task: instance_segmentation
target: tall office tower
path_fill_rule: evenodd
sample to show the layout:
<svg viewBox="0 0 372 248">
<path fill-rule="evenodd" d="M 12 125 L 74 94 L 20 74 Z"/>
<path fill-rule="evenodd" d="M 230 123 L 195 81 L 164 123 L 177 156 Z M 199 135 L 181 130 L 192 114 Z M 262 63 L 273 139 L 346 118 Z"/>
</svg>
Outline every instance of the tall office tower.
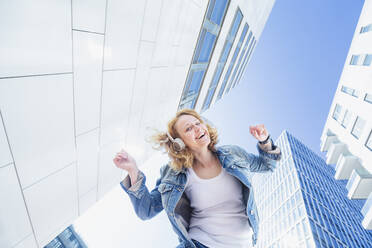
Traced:
<svg viewBox="0 0 372 248">
<path fill-rule="evenodd" d="M 372 231 L 372 82 L 371 84 L 372 73 L 372 0 L 366 0 L 363 7 L 337 88 L 321 138 L 321 151 L 326 152 L 326 164 L 335 166 L 336 170 L 335 178 L 341 180 L 348 180 L 347 186 L 349 199 L 367 199 L 362 210 L 364 217 L 362 221 L 363 227 Z"/>
<path fill-rule="evenodd" d="M 331 166 L 326 166 L 325 161 L 308 148 L 287 131 L 283 131 L 276 143 L 282 150 L 282 159 L 278 162 L 277 167 L 272 173 L 258 174 L 252 179 L 260 218 L 260 233 L 257 246 L 262 248 L 275 247 L 358 247 L 372 247 L 372 231 L 365 230 L 361 225 L 362 214 L 360 212 L 362 205 L 357 201 L 349 201 L 346 196 L 347 192 L 344 183 L 334 179 L 335 170 Z"/>
<path fill-rule="evenodd" d="M 71 225 L 62 232 L 54 239 L 48 244 L 43 248 L 88 248 L 88 247 L 76 232 L 73 226 Z"/>
<path fill-rule="evenodd" d="M 223 0 L 219 1 L 210 1 L 205 13 L 201 30 L 200 30 L 187 75 L 179 104 L 177 109 L 192 108 L 200 112 L 207 110 L 215 102 L 220 99 L 239 83 L 242 75 L 260 36 L 273 6 L 275 0 L 261 1 L 234 1 Z"/>
<path fill-rule="evenodd" d="M 41 247 L 47 244 L 122 180 L 124 173 L 113 165 L 112 158 L 123 147 L 137 160 L 139 166 L 152 155 L 152 147 L 143 140 L 148 133 L 147 127 L 165 131 L 166 123 L 175 113 L 179 106 L 195 108 L 199 112 L 204 105 L 206 110 L 217 96 L 222 97 L 224 93 L 238 83 L 264 27 L 275 0 L 96 0 L 92 1 L 68 0 L 31 1 L 21 0 L 0 2 L 0 28 L 2 32 L 0 45 L 0 226 L 7 226 L 0 233 L 0 248 Z"/>
</svg>

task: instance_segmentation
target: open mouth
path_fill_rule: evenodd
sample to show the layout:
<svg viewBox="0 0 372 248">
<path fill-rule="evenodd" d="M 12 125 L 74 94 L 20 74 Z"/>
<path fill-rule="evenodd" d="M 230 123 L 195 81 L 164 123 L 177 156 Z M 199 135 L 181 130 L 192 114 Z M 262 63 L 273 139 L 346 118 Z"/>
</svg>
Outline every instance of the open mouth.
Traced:
<svg viewBox="0 0 372 248">
<path fill-rule="evenodd" d="M 199 139 L 203 138 L 206 134 L 207 133 L 203 133 L 198 139 Z"/>
</svg>

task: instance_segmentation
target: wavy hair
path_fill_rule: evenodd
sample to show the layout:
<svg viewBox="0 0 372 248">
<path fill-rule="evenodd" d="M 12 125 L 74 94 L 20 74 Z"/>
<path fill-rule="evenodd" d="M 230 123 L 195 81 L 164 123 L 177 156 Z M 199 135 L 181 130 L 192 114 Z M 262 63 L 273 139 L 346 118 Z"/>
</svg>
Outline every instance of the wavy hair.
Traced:
<svg viewBox="0 0 372 248">
<path fill-rule="evenodd" d="M 189 168 L 193 166 L 194 156 L 190 149 L 186 146 L 182 151 L 177 151 L 174 149 L 172 141 L 168 137 L 166 132 L 161 132 L 157 131 L 155 134 L 150 137 L 149 142 L 155 144 L 154 149 L 159 150 L 165 150 L 169 157 L 171 161 L 170 165 L 173 170 L 180 171 L 184 168 Z M 195 110 L 191 109 L 182 109 L 176 113 L 175 117 L 169 121 L 167 125 L 167 129 L 170 135 L 174 138 L 180 138 L 180 136 L 176 130 L 175 125 L 179 118 L 183 115 L 189 115 L 193 116 L 198 119 L 201 123 L 205 124 L 208 130 L 210 137 L 210 142 L 207 148 L 213 152 L 217 152 L 215 146 L 218 141 L 218 135 L 217 130 L 205 121 Z"/>
</svg>

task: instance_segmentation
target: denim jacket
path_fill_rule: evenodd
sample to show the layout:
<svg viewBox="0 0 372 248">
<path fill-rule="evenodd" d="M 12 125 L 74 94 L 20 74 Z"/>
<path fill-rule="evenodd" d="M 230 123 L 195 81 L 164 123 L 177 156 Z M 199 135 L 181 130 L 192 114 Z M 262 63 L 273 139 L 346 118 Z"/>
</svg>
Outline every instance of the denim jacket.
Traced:
<svg viewBox="0 0 372 248">
<path fill-rule="evenodd" d="M 145 184 L 146 178 L 143 172 L 139 171 L 137 182 L 132 186 L 128 175 L 120 184 L 124 191 L 127 192 L 134 207 L 136 214 L 143 220 L 152 218 L 164 209 L 173 228 L 178 236 L 180 243 L 179 248 L 194 248 L 196 247 L 188 235 L 188 227 L 192 209 L 191 209 L 189 200 L 184 192 L 187 179 L 186 169 L 185 168 L 180 171 L 175 171 L 167 164 L 160 168 L 160 178 L 157 179 L 155 188 L 150 193 Z M 276 161 L 281 159 L 281 152 L 279 147 L 275 146 L 272 141 L 265 145 L 257 144 L 259 156 L 247 152 L 241 147 L 234 145 L 227 145 L 216 147 L 216 154 L 223 168 L 230 174 L 238 179 L 243 184 L 243 199 L 246 204 L 246 213 L 248 217 L 249 223 L 253 230 L 252 241 L 253 245 L 256 244 L 259 226 L 259 219 L 251 182 L 251 172 L 260 172 L 273 171 L 276 165 Z"/>
</svg>

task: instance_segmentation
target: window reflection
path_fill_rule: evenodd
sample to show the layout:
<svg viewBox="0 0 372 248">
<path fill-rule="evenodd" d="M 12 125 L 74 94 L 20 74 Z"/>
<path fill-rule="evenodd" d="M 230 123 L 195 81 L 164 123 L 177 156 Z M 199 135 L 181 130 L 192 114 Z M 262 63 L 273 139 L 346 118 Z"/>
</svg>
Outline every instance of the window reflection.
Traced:
<svg viewBox="0 0 372 248">
<path fill-rule="evenodd" d="M 209 3 L 206 17 L 203 21 L 203 25 L 197 43 L 188 74 L 186 80 L 185 86 L 183 91 L 178 109 L 189 108 L 194 108 L 204 79 L 205 73 L 208 67 L 216 43 L 219 35 L 221 26 L 228 7 L 229 1 L 227 0 L 218 1 L 212 0 Z"/>
<path fill-rule="evenodd" d="M 239 8 L 238 8 L 233 20 L 233 21 L 228 34 L 218 62 L 218 65 L 215 71 L 210 85 L 208 89 L 208 97 L 204 102 L 202 107 L 202 111 L 204 111 L 209 108 L 211 101 L 212 100 L 217 86 L 224 68 L 232 46 L 236 36 L 238 30 L 242 19 L 243 17 L 242 13 Z"/>
<path fill-rule="evenodd" d="M 356 120 L 352 129 L 351 133 L 355 138 L 359 139 L 363 130 L 365 124 L 365 120 L 358 116 L 356 119 Z"/>
</svg>

